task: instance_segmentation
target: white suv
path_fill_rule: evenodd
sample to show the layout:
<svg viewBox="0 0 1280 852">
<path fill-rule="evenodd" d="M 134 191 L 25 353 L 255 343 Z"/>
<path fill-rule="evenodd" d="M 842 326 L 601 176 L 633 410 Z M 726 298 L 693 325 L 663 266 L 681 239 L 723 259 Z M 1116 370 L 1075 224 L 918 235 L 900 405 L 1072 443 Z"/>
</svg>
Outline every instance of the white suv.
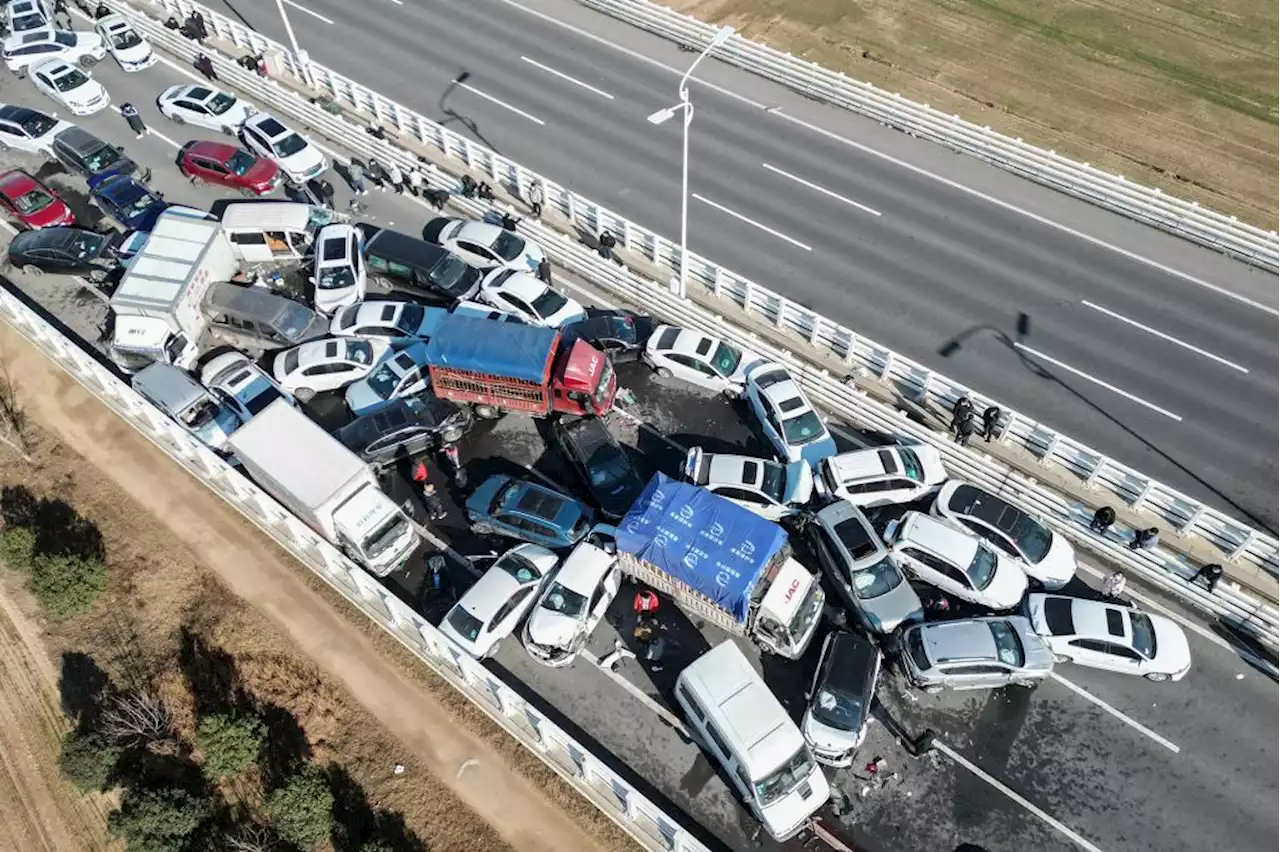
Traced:
<svg viewBox="0 0 1280 852">
<path fill-rule="evenodd" d="M 842 499 L 861 508 L 912 502 L 940 488 L 948 477 L 937 449 L 927 445 L 902 445 L 863 449 L 839 454 L 822 460 L 817 467 L 816 487 L 820 495 L 828 499 Z"/>
<path fill-rule="evenodd" d="M 919 512 L 908 511 L 899 520 L 891 522 L 883 535 L 891 557 L 901 569 L 923 581 L 961 599 L 997 611 L 1010 610 L 1020 603 L 1028 588 L 1027 577 L 1013 562 L 983 540 L 956 529 L 944 521 Z"/>
<path fill-rule="evenodd" d="M 48 59 L 58 59 L 76 63 L 85 68 L 92 67 L 106 56 L 106 48 L 102 38 L 95 33 L 63 31 L 41 29 L 12 34 L 3 40 L 3 56 L 6 66 L 21 77 L 28 67 Z"/>
</svg>

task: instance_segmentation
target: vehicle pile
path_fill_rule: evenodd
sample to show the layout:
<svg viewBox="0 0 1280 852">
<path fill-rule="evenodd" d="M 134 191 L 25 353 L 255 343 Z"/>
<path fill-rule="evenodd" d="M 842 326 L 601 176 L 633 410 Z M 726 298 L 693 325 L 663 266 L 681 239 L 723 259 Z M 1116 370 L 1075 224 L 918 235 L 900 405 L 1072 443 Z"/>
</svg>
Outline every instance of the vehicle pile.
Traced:
<svg viewBox="0 0 1280 852">
<path fill-rule="evenodd" d="M 422 559 L 422 536 L 404 507 L 382 490 L 380 472 L 439 451 L 465 475 L 456 446 L 478 422 L 503 417 L 545 417 L 548 437 L 573 467 L 580 493 L 567 494 L 536 480 L 497 473 L 474 482 L 463 507 L 473 532 L 517 540 L 444 612 L 439 628 L 467 653 L 485 659 L 516 632 L 533 660 L 550 667 L 568 667 L 584 648 L 628 578 L 731 637 L 680 670 L 674 692 L 686 723 L 772 837 L 798 834 L 830 797 L 822 766 L 849 766 L 863 739 L 880 676 L 888 660 L 918 689 L 1033 687 L 1064 661 L 1163 681 L 1181 679 L 1190 668 L 1189 645 L 1176 623 L 1115 598 L 1063 593 L 1076 577 L 1072 545 L 1031 514 L 977 485 L 949 479 L 936 449 L 920 444 L 892 444 L 840 453 L 826 423 L 785 366 L 704 334 L 620 310 L 585 308 L 549 285 L 542 248 L 495 223 L 437 216 L 416 236 L 361 222 L 325 205 L 265 197 L 321 179 L 331 162 L 303 135 L 213 85 L 167 87 L 158 97 L 159 111 L 176 123 L 226 134 L 240 142 L 193 140 L 182 147 L 177 166 L 187 177 L 240 193 L 205 210 L 170 204 L 148 185 L 152 173 L 82 128 L 27 107 L 0 105 L 0 148 L 44 154 L 87 182 L 91 201 L 120 230 L 105 234 L 77 227 L 72 210 L 34 176 L 16 169 L 0 175 L 0 205 L 23 230 L 9 245 L 9 262 L 28 273 L 82 274 L 111 295 L 106 352 L 135 389 L 355 561 L 382 577 Z M 616 363 L 641 361 L 659 376 L 741 401 L 774 458 L 731 455 L 691 447 L 678 476 L 643 476 L 604 422 L 619 398 Z M 110 52 L 125 71 L 143 71 L 157 61 L 150 47 L 119 14 L 97 20 L 93 34 L 57 31 L 42 0 L 13 0 L 6 8 L 5 62 L 77 116 L 105 109 L 111 97 L 85 70 Z M 803 721 L 794 723 L 742 650 L 744 645 L 797 662 L 827 625 Z M 321 423 L 320 408 L 342 408 L 342 423 Z"/>
</svg>

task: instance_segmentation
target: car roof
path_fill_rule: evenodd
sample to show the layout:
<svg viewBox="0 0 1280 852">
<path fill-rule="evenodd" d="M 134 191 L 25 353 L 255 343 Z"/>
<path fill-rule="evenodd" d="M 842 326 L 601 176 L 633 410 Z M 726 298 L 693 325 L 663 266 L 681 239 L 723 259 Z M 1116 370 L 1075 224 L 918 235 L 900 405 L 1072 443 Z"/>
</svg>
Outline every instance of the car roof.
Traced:
<svg viewBox="0 0 1280 852">
<path fill-rule="evenodd" d="M 184 154 L 196 154 L 221 160 L 227 158 L 240 149 L 235 145 L 223 142 L 207 140 L 199 140 L 188 144 L 184 149 Z"/>
<path fill-rule="evenodd" d="M 328 265 L 343 265 L 351 262 L 350 237 L 357 232 L 352 226 L 342 223 L 335 223 L 323 227 L 317 234 L 314 241 L 317 265 L 322 267 Z M 342 257 L 327 259 L 323 257 L 322 250 L 323 246 L 329 243 L 337 243 L 342 249 Z"/>
<path fill-rule="evenodd" d="M 190 99 L 202 102 L 214 96 L 219 91 L 207 85 L 197 84 L 173 87 L 171 98 L 183 98 Z"/>
<path fill-rule="evenodd" d="M 879 652 L 875 645 L 865 637 L 845 630 L 839 630 L 831 634 L 825 655 L 826 682 L 834 686 L 850 690 L 867 697 L 874 691 L 873 677 L 876 671 Z"/>
<path fill-rule="evenodd" d="M 463 239 L 487 246 L 492 246 L 502 233 L 503 229 L 493 224 L 477 220 L 463 220 L 461 225 L 453 236 L 453 239 Z"/>
<path fill-rule="evenodd" d="M 44 117 L 48 114 L 46 114 L 34 109 L 22 106 L 8 104 L 0 105 L 0 119 L 4 119 L 18 123 L 24 122 L 34 117 Z"/>
<path fill-rule="evenodd" d="M 55 138 L 55 143 L 65 146 L 74 152 L 83 155 L 98 151 L 105 147 L 115 147 L 81 127 L 73 125 L 59 131 Z M 219 144 L 217 143 L 196 143 L 200 144 Z"/>
<path fill-rule="evenodd" d="M 355 306 L 354 319 L 350 326 L 364 325 L 393 326 L 407 304 L 412 303 L 389 301 L 374 301 L 370 302 L 361 302 Z"/>
<path fill-rule="evenodd" d="M 1132 632 L 1129 619 L 1125 617 L 1127 608 L 1106 602 L 1081 599 L 1071 599 L 1071 620 L 1074 627 L 1074 635 L 1106 641 L 1128 640 Z"/>
<path fill-rule="evenodd" d="M 971 516 L 1007 533 L 1012 531 L 1013 524 L 1022 520 L 1034 520 L 1029 513 L 1013 504 L 975 485 L 968 483 L 960 483 L 954 487 L 947 499 L 945 506 L 947 510 L 958 514 Z"/>
<path fill-rule="evenodd" d="M 763 479 L 766 468 L 777 463 L 769 460 L 740 455 L 708 454 L 710 461 L 708 468 L 708 484 L 731 484 L 758 487 Z"/>
<path fill-rule="evenodd" d="M 57 77 L 65 76 L 70 72 L 79 70 L 75 66 L 63 59 L 59 58 L 51 58 L 35 64 L 31 70 L 34 72 L 42 72 Z M 86 72 L 84 75 L 88 80 L 91 76 Z"/>
<path fill-rule="evenodd" d="M 127 29 L 133 29 L 132 26 L 124 16 L 118 13 L 114 13 L 100 19 L 96 22 L 95 26 L 111 32 L 118 32 Z"/>
<path fill-rule="evenodd" d="M 911 512 L 902 519 L 903 529 L 899 541 L 904 544 L 916 544 L 933 553 L 955 561 L 959 564 L 968 564 L 979 547 L 979 540 L 974 536 L 958 530 L 943 520 L 918 512 Z"/>
<path fill-rule="evenodd" d="M 35 178 L 21 169 L 13 169 L 0 174 L 0 188 L 8 195 L 25 193 L 42 186 Z"/>
<path fill-rule="evenodd" d="M 274 140 L 287 135 L 293 131 L 279 119 L 268 113 L 260 112 L 250 117 L 245 123 L 258 129 L 268 136 L 269 140 Z"/>
<path fill-rule="evenodd" d="M 949 622 L 938 622 L 922 625 L 922 636 L 930 658 L 936 663 L 958 660 L 985 660 L 998 658 L 998 651 L 987 619 L 969 619 Z"/>
<path fill-rule="evenodd" d="M 201 370 L 202 377 L 214 364 L 218 365 L 217 372 L 209 376 L 209 380 L 204 384 L 222 384 L 233 378 L 239 378 L 238 373 L 243 371 L 248 376 L 252 376 L 257 369 L 250 358 L 238 352 L 227 352 L 213 358 Z"/>
<path fill-rule="evenodd" d="M 898 473 L 902 469 L 900 461 L 894 448 L 879 447 L 856 450 L 829 457 L 822 462 L 828 465 L 838 480 L 848 482 Z"/>
<path fill-rule="evenodd" d="M 517 500 L 509 507 L 510 511 L 547 521 L 555 521 L 565 506 L 574 502 L 571 498 L 527 480 L 520 480 L 517 486 Z"/>
<path fill-rule="evenodd" d="M 683 354 L 696 355 L 707 359 L 713 353 L 718 343 L 716 339 L 695 330 L 687 329 L 680 329 L 669 350 L 664 350 Z"/>
<path fill-rule="evenodd" d="M 513 576 L 495 563 L 460 598 L 457 605 L 487 624 L 489 620 L 520 586 Z"/>
<path fill-rule="evenodd" d="M 504 269 L 499 271 L 495 278 L 501 277 L 501 281 L 494 285 L 503 290 L 509 291 L 526 301 L 531 301 L 542 295 L 548 288 L 541 280 L 528 273 Z"/>
<path fill-rule="evenodd" d="M 595 590 L 601 580 L 615 563 L 615 557 L 590 544 L 582 544 L 575 548 L 565 560 L 555 575 L 554 580 L 567 588 L 589 597 Z"/>
<path fill-rule="evenodd" d="M 760 389 L 760 393 L 769 401 L 783 419 L 788 419 L 801 415 L 812 408 L 807 399 L 793 379 L 788 378 Z"/>
<path fill-rule="evenodd" d="M 845 501 L 838 501 L 825 507 L 814 515 L 814 520 L 827 530 L 832 537 L 844 548 L 860 567 L 866 567 L 863 561 L 878 560 L 885 555 L 886 549 L 870 522 L 859 508 Z"/>
<path fill-rule="evenodd" d="M 360 341 L 365 339 L 358 337 L 326 338 L 306 342 L 297 347 L 299 368 L 321 363 L 340 361 L 345 361 L 346 343 L 354 341 Z M 378 353 L 375 345 L 373 357 L 377 359 Z"/>
<path fill-rule="evenodd" d="M 395 260 L 427 266 L 432 266 L 443 258 L 452 255 L 447 249 L 403 233 L 362 222 L 355 225 L 365 236 L 366 253 L 376 249 L 376 254 Z"/>
<path fill-rule="evenodd" d="M 602 421 L 596 418 L 590 417 L 569 421 L 558 421 L 559 426 L 566 437 L 577 446 L 584 456 L 590 457 L 596 449 L 602 446 L 619 446 L 617 442 Z"/>
</svg>

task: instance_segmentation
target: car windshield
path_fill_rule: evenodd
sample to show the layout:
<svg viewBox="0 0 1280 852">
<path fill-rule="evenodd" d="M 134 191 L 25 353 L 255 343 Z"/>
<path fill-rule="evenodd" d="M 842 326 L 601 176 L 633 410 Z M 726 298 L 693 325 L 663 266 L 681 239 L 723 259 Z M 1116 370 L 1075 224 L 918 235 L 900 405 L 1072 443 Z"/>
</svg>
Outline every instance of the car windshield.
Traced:
<svg viewBox="0 0 1280 852">
<path fill-rule="evenodd" d="M 525 585 L 541 579 L 542 574 L 535 564 L 525 557 L 517 553 L 509 553 L 497 562 L 496 567 L 504 571 L 520 584 Z"/>
<path fill-rule="evenodd" d="M 447 616 L 447 621 L 453 630 L 468 641 L 474 642 L 479 636 L 483 625 L 481 621 L 473 616 L 459 605 L 454 607 Z"/>
<path fill-rule="evenodd" d="M 317 288 L 326 290 L 347 288 L 354 286 L 356 282 L 353 270 L 347 266 L 331 267 L 322 270 L 316 284 Z"/>
<path fill-rule="evenodd" d="M 425 317 L 425 307 L 415 303 L 405 303 L 402 308 L 395 326 L 399 330 L 408 334 L 416 334 L 420 328 Z"/>
<path fill-rule="evenodd" d="M 821 438 L 825 433 L 825 428 L 815 411 L 809 410 L 799 416 L 791 418 L 782 422 L 785 440 L 791 445 L 805 444 Z"/>
<path fill-rule="evenodd" d="M 57 119 L 43 114 L 33 114 L 25 119 L 20 125 L 29 137 L 36 138 L 42 136 L 57 124 Z"/>
<path fill-rule="evenodd" d="M 145 191 L 130 202 L 126 202 L 121 208 L 121 212 L 128 218 L 141 215 L 151 208 L 158 200 Z"/>
<path fill-rule="evenodd" d="M 775 502 L 780 503 L 784 501 L 786 481 L 786 469 L 783 465 L 774 463 L 763 463 L 763 474 L 760 489 Z"/>
<path fill-rule="evenodd" d="M 365 365 L 372 363 L 373 359 L 373 348 L 367 341 L 348 341 L 346 347 L 345 360 L 353 363 Z"/>
<path fill-rule="evenodd" d="M 730 375 L 736 371 L 742 359 L 741 351 L 728 344 L 721 342 L 717 347 L 711 358 L 712 366 L 721 374 L 726 376 Z"/>
<path fill-rule="evenodd" d="M 272 144 L 278 156 L 285 157 L 291 156 L 305 149 L 309 145 L 300 135 L 295 132 L 291 132 L 286 136 Z"/>
<path fill-rule="evenodd" d="M 520 483 L 518 480 L 512 480 L 502 485 L 495 494 L 490 506 L 490 512 L 494 512 L 503 507 L 517 498 L 519 493 L 518 487 Z"/>
<path fill-rule="evenodd" d="M 400 375 L 393 369 L 392 362 L 388 361 L 373 372 L 366 380 L 367 385 L 380 399 L 388 399 L 395 390 L 400 379 Z"/>
<path fill-rule="evenodd" d="M 20 214 L 28 214 L 36 212 L 47 207 L 54 202 L 53 196 L 41 189 L 34 189 L 13 200 L 14 206 Z"/>
<path fill-rule="evenodd" d="M 1007 665 L 1017 668 L 1022 667 L 1025 661 L 1025 655 L 1022 643 L 1011 623 L 1004 621 L 994 621 L 988 623 L 997 651 L 998 659 Z"/>
<path fill-rule="evenodd" d="M 452 291 L 465 274 L 468 268 L 464 262 L 452 255 L 446 255 L 433 266 L 427 276 L 431 281 L 447 291 Z"/>
<path fill-rule="evenodd" d="M 586 597 L 556 582 L 544 597 L 540 608 L 572 618 L 577 618 L 585 612 L 587 603 Z"/>
<path fill-rule="evenodd" d="M 804 599 L 792 617 L 788 625 L 789 634 L 794 640 L 806 634 L 812 622 L 821 615 L 823 597 L 820 584 L 812 581 Z"/>
<path fill-rule="evenodd" d="M 549 288 L 532 301 L 532 308 L 538 316 L 544 318 L 549 317 L 564 308 L 568 301 L 566 297 Z"/>
<path fill-rule="evenodd" d="M 142 44 L 142 40 L 138 34 L 130 29 L 114 33 L 112 39 L 112 43 L 115 49 L 122 50 L 133 48 Z"/>
<path fill-rule="evenodd" d="M 811 712 L 817 721 L 829 727 L 844 731 L 855 731 L 861 727 L 865 718 L 866 710 L 862 696 L 850 691 L 824 683 L 815 696 L 811 704 Z"/>
<path fill-rule="evenodd" d="M 86 84 L 89 79 L 85 74 L 73 68 L 67 73 L 59 77 L 53 79 L 53 85 L 60 92 L 68 92 Z"/>
<path fill-rule="evenodd" d="M 754 783 L 754 791 L 760 807 L 767 807 L 790 792 L 812 774 L 813 764 L 807 747 L 802 746 L 778 769 L 763 779 Z"/>
<path fill-rule="evenodd" d="M 1153 623 L 1149 617 L 1143 613 L 1130 611 L 1130 617 L 1133 633 L 1133 645 L 1136 651 L 1148 659 L 1154 659 L 1157 651 L 1156 637 Z"/>
<path fill-rule="evenodd" d="M 510 261 L 520 256 L 524 249 L 524 239 L 503 229 L 498 235 L 491 248 L 503 260 Z"/>
<path fill-rule="evenodd" d="M 1019 549 L 1029 562 L 1038 563 L 1044 559 L 1052 545 L 1052 533 L 1045 527 L 1030 517 L 1024 514 L 1014 526 L 1012 534 L 1016 541 Z"/>
<path fill-rule="evenodd" d="M 870 600 L 881 596 L 900 586 L 904 580 L 901 573 L 887 557 L 864 569 L 854 572 L 851 577 L 853 594 L 860 600 Z"/>
<path fill-rule="evenodd" d="M 309 326 L 314 316 L 310 310 L 301 304 L 291 303 L 282 310 L 278 322 L 278 330 L 287 338 L 292 341 L 296 341 Z"/>
<path fill-rule="evenodd" d="M 979 590 L 985 589 L 992 583 L 997 567 L 997 558 L 995 553 L 984 543 L 978 545 L 973 559 L 968 568 L 968 575 L 975 588 Z"/>
<path fill-rule="evenodd" d="M 109 145 L 104 145 L 86 158 L 85 163 L 91 171 L 96 173 L 108 169 L 121 159 L 121 151 Z"/>
<path fill-rule="evenodd" d="M 924 482 L 924 477 L 923 466 L 918 455 L 912 450 L 905 448 L 899 448 L 899 454 L 903 467 L 903 471 L 906 476 L 917 482 Z"/>
<path fill-rule="evenodd" d="M 228 94 L 218 92 L 211 99 L 204 104 L 205 108 L 213 115 L 220 115 L 226 112 L 236 104 L 236 99 Z"/>
<path fill-rule="evenodd" d="M 631 468 L 624 451 L 619 448 L 605 446 L 598 451 L 586 462 L 592 486 L 617 491 L 624 486 Z"/>
<path fill-rule="evenodd" d="M 256 159 L 245 151 L 237 150 L 227 161 L 225 165 L 228 170 L 237 175 L 243 176 L 255 165 Z"/>
</svg>

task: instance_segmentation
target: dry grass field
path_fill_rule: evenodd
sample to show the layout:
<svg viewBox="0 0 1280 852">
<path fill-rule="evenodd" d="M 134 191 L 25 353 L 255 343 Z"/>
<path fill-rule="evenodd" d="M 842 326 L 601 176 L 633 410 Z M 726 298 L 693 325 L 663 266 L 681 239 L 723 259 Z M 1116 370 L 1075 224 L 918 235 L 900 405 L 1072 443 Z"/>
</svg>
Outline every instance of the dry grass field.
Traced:
<svg viewBox="0 0 1280 852">
<path fill-rule="evenodd" d="M 712 22 L 734 24 L 747 36 L 979 123 L 1269 228 L 1277 223 L 1277 2 L 1270 0 L 947 0 L 666 0 L 667 4 Z"/>
</svg>

